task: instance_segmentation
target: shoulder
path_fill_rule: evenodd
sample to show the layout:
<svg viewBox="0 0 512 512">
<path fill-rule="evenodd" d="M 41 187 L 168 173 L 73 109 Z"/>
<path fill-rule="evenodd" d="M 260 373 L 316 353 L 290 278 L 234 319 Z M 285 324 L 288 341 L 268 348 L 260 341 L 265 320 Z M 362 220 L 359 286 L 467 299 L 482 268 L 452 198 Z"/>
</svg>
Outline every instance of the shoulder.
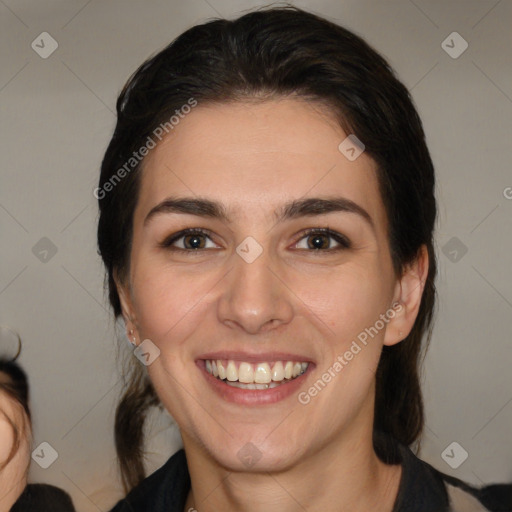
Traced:
<svg viewBox="0 0 512 512">
<path fill-rule="evenodd" d="M 172 456 L 162 467 L 145 479 L 123 499 L 118 502 L 111 512 L 167 512 L 182 511 L 190 488 L 190 481 L 184 449 L 181 449 Z"/>
<path fill-rule="evenodd" d="M 450 512 L 512 512 L 512 484 L 498 484 L 490 485 L 478 488 L 467 484 L 460 480 L 443 474 L 443 478 L 447 491 L 451 507 Z"/>
<path fill-rule="evenodd" d="M 415 456 L 409 448 L 400 445 L 400 455 L 402 466 L 402 479 L 395 507 L 393 512 L 512 512 L 512 485 L 496 485 L 479 488 L 471 486 L 459 479 L 446 475 L 429 464 Z"/>
<path fill-rule="evenodd" d="M 44 484 L 29 484 L 11 509 L 11 512 L 23 512 L 27 510 L 50 510 L 53 512 L 76 512 L 70 496 L 63 490 L 55 486 Z"/>
</svg>

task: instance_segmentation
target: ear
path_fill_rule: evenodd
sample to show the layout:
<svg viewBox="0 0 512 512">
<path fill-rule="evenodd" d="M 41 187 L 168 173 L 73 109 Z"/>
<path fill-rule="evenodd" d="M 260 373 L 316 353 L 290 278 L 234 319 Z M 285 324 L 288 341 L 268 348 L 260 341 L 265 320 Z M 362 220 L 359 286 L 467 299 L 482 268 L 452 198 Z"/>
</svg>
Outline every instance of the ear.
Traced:
<svg viewBox="0 0 512 512">
<path fill-rule="evenodd" d="M 428 275 L 429 263 L 428 251 L 425 245 L 422 245 L 418 252 L 417 258 L 406 267 L 400 279 L 396 283 L 394 295 L 393 308 L 395 314 L 387 324 L 384 340 L 384 345 L 390 346 L 398 343 L 407 337 L 411 331 L 418 314 L 425 284 Z"/>
<path fill-rule="evenodd" d="M 122 314 L 126 327 L 126 335 L 129 341 L 136 345 L 136 342 L 132 338 L 138 339 L 137 324 L 130 285 L 120 278 L 118 272 L 114 271 L 114 280 L 120 301 Z"/>
</svg>

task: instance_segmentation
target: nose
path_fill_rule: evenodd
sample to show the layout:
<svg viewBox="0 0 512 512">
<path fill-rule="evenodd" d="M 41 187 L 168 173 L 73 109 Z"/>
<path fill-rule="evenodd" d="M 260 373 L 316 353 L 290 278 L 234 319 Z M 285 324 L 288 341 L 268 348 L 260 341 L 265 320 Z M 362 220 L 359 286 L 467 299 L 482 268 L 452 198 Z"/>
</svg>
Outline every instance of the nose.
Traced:
<svg viewBox="0 0 512 512">
<path fill-rule="evenodd" d="M 249 263 L 237 254 L 233 254 L 233 260 L 234 266 L 226 277 L 225 288 L 218 302 L 218 313 L 219 321 L 228 327 L 241 329 L 250 334 L 255 334 L 267 332 L 290 322 L 293 316 L 292 293 L 285 283 L 284 275 L 280 275 L 278 268 L 272 265 L 268 256 L 268 251 L 264 250 L 262 254 L 255 260 Z"/>
</svg>

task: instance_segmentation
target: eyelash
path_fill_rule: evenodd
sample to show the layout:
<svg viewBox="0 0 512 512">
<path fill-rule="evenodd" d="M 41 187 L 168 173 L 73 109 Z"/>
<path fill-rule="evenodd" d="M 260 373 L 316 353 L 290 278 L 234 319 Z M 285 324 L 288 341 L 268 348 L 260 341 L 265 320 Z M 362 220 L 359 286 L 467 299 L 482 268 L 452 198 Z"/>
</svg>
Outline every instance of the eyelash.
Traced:
<svg viewBox="0 0 512 512">
<path fill-rule="evenodd" d="M 351 242 L 344 236 L 327 228 L 309 228 L 301 233 L 301 235 L 296 244 L 303 239 L 315 235 L 321 235 L 328 236 L 335 240 L 339 245 L 338 247 L 326 249 L 300 249 L 298 250 L 319 253 L 330 253 L 352 248 L 351 247 Z M 208 249 L 184 249 L 172 246 L 173 244 L 185 236 L 196 235 L 203 235 L 211 239 L 211 232 L 201 228 L 188 228 L 172 235 L 158 245 L 163 248 L 173 251 L 181 251 L 184 253 L 194 254 Z"/>
</svg>

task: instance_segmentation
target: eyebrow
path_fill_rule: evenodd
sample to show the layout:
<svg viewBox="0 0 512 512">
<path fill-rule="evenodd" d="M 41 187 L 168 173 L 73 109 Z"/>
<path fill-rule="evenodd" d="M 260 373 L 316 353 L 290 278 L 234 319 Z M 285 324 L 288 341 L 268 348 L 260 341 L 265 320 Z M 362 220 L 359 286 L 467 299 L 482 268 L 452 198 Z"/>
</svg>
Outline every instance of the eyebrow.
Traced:
<svg viewBox="0 0 512 512">
<path fill-rule="evenodd" d="M 344 212 L 356 214 L 368 223 L 373 230 L 375 230 L 374 222 L 368 212 L 362 207 L 353 201 L 343 197 L 315 197 L 294 200 L 285 204 L 274 212 L 274 218 L 276 222 L 281 222 L 302 217 L 317 216 L 338 212 Z M 189 197 L 169 197 L 152 208 L 145 218 L 144 226 L 156 215 L 178 213 L 218 219 L 227 223 L 233 222 L 224 205 L 218 202 L 203 198 Z"/>
</svg>

